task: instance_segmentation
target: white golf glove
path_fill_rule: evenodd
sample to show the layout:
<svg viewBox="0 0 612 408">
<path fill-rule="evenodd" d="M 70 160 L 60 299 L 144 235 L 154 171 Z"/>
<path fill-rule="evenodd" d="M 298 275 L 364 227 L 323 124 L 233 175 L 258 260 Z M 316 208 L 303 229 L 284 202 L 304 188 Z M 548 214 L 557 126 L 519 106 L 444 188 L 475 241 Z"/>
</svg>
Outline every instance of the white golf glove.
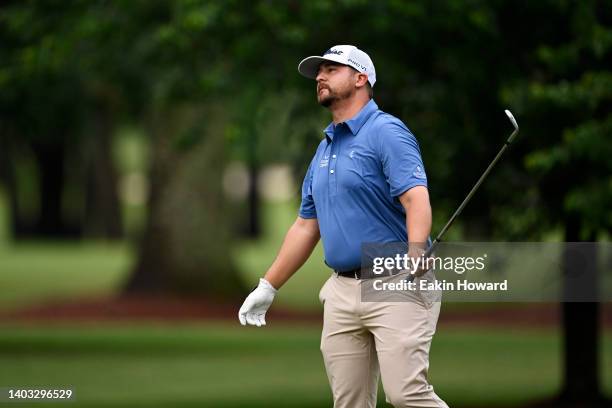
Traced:
<svg viewBox="0 0 612 408">
<path fill-rule="evenodd" d="M 273 300 L 277 291 L 267 280 L 260 278 L 258 286 L 248 295 L 240 309 L 238 316 L 241 324 L 245 325 L 249 324 L 258 326 L 258 327 L 266 325 L 265 315 Z"/>
</svg>

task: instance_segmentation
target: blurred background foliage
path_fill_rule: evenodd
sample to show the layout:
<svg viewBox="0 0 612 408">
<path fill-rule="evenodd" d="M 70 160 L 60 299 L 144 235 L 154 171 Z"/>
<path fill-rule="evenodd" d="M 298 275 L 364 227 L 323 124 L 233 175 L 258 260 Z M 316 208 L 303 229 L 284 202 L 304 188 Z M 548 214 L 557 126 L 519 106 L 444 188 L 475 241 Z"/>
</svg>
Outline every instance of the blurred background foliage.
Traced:
<svg viewBox="0 0 612 408">
<path fill-rule="evenodd" d="M 315 103 L 314 82 L 297 75 L 297 63 L 306 56 L 319 54 L 334 44 L 355 44 L 369 53 L 378 69 L 375 99 L 382 109 L 404 120 L 419 140 L 427 169 L 434 216 L 434 233 L 440 229 L 511 131 L 502 109 L 510 108 L 521 125 L 521 136 L 449 233 L 448 240 L 503 240 L 608 241 L 612 224 L 612 7 L 608 0 L 544 0 L 536 2 L 499 0 L 389 1 L 273 1 L 50 0 L 2 2 L 0 13 L 0 283 L 5 290 L 0 307 L 13 308 L 47 300 L 124 293 L 173 293 L 237 301 L 271 262 L 283 234 L 297 214 L 300 182 L 330 114 Z M 280 305 L 316 310 L 316 290 L 327 274 L 319 247 L 309 262 L 279 296 Z M 595 308 L 586 312 L 597 320 Z"/>
<path fill-rule="evenodd" d="M 419 138 L 430 180 L 436 228 L 445 220 L 500 145 L 507 127 L 502 108 L 511 107 L 525 130 L 519 143 L 465 212 L 454 238 L 522 240 L 563 237 L 570 241 L 606 238 L 612 222 L 612 196 L 609 154 L 612 36 L 609 3 L 598 1 L 509 2 L 505 1 L 384 2 L 206 1 L 37 1 L 6 3 L 1 12 L 0 128 L 3 182 L 9 209 L 10 233 L 13 238 L 122 238 L 127 234 L 139 242 L 139 255 L 129 287 L 223 292 L 238 288 L 234 266 L 219 257 L 237 236 L 258 237 L 261 232 L 261 173 L 268 165 L 289 164 L 294 181 L 290 197 L 297 200 L 299 181 L 329 116 L 314 101 L 314 84 L 296 74 L 296 64 L 305 55 L 316 54 L 336 43 L 353 43 L 370 52 L 379 73 L 374 97 L 384 109 L 402 118 Z M 231 204 L 222 196 L 222 181 L 229 167 L 235 169 L 225 190 L 236 190 Z M 228 278 L 227 286 L 217 287 L 205 277 L 207 268 Z M 148 158 L 131 165 L 123 149 L 141 149 L 135 154 Z M 139 217 L 133 207 L 138 205 L 146 215 Z"/>
</svg>

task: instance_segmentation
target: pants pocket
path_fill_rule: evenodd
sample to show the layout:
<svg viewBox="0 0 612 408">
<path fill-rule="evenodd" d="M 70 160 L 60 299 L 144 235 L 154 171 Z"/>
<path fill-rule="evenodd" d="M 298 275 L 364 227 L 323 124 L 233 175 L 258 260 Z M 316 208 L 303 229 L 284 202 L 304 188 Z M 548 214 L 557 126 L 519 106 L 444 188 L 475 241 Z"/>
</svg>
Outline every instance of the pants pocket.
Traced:
<svg viewBox="0 0 612 408">
<path fill-rule="evenodd" d="M 318 295 L 320 303 L 323 304 L 325 303 L 326 290 L 332 278 L 333 277 L 329 277 L 325 282 L 321 288 Z"/>
<path fill-rule="evenodd" d="M 442 291 L 437 289 L 426 289 L 422 290 L 418 289 L 417 291 L 420 298 L 423 303 L 428 310 L 436 303 L 441 302 L 442 296 Z M 430 270 L 422 276 L 419 280 L 425 280 L 431 284 L 435 284 L 436 280 L 435 274 Z M 419 287 L 421 282 L 418 282 Z"/>
</svg>

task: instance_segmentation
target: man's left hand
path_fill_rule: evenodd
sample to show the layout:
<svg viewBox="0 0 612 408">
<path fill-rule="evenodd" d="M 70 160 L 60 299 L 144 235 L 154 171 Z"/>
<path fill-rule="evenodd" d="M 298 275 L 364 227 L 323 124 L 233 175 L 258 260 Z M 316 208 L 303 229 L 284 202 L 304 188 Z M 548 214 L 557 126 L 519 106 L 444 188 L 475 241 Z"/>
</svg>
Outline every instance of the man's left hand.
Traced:
<svg viewBox="0 0 612 408">
<path fill-rule="evenodd" d="M 410 273 L 418 277 L 422 276 L 431 269 L 433 268 L 434 264 L 434 258 L 432 257 L 424 258 L 423 256 L 426 250 L 420 246 L 410 245 L 408 253 L 408 256 L 410 260 L 410 267 L 411 265 Z M 416 263 L 416 268 L 413 267 Z"/>
</svg>

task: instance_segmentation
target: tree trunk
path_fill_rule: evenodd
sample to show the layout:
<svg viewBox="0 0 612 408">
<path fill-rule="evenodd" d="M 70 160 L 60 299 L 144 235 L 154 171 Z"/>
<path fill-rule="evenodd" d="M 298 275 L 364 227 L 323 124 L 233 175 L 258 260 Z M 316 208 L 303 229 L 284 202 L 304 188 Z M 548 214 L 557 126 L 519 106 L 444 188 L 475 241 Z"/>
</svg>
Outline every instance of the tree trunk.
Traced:
<svg viewBox="0 0 612 408">
<path fill-rule="evenodd" d="M 69 238 L 77 237 L 80 233 L 78 227 L 68 225 L 63 217 L 62 200 L 64 191 L 65 145 L 65 141 L 61 138 L 57 138 L 52 141 L 35 141 L 30 144 L 36 160 L 40 187 L 40 210 L 38 219 L 31 235 L 36 237 L 49 238 Z"/>
<path fill-rule="evenodd" d="M 112 159 L 112 152 L 113 120 L 109 108 L 100 103 L 96 108 L 94 115 L 92 135 L 87 141 L 88 147 L 87 161 L 88 171 L 86 183 L 86 196 L 84 227 L 86 236 L 97 238 L 118 239 L 123 238 L 123 233 L 120 202 L 117 191 L 118 179 Z"/>
<path fill-rule="evenodd" d="M 249 163 L 249 181 L 248 204 L 248 223 L 247 236 L 252 239 L 259 237 L 261 232 L 260 219 L 260 200 L 258 179 L 259 175 L 259 169 L 256 163 Z"/>
<path fill-rule="evenodd" d="M 234 265 L 229 226 L 221 188 L 221 172 L 224 167 L 223 154 L 223 131 L 218 122 L 221 114 L 194 108 L 183 108 L 173 112 L 156 115 L 156 122 L 152 127 L 152 166 L 150 174 L 150 193 L 145 231 L 140 245 L 139 258 L 131 278 L 126 287 L 127 292 L 170 292 L 186 294 L 203 294 L 210 298 L 237 297 L 245 292 Z M 206 122 L 206 129 L 199 128 Z"/>
<path fill-rule="evenodd" d="M 595 247 L 585 253 L 581 251 L 580 256 L 576 256 L 576 251 L 572 251 L 569 244 L 564 254 L 564 274 L 565 298 L 562 304 L 563 316 L 564 356 L 563 387 L 560 398 L 565 406 L 596 407 L 603 406 L 599 377 L 599 316 L 600 310 L 599 303 L 579 301 L 587 296 L 596 296 L 597 285 L 596 268 L 596 254 Z M 565 241 L 569 243 L 580 241 L 581 222 L 577 215 L 566 219 Z M 585 266 L 584 262 L 593 263 Z"/>
<path fill-rule="evenodd" d="M 31 227 L 27 221 L 22 216 L 19 205 L 18 198 L 17 184 L 14 167 L 14 149 L 7 129 L 3 128 L 0 134 L 0 181 L 5 185 L 6 197 L 8 202 L 10 226 L 10 234 L 13 239 L 17 239 L 26 234 Z"/>
</svg>

